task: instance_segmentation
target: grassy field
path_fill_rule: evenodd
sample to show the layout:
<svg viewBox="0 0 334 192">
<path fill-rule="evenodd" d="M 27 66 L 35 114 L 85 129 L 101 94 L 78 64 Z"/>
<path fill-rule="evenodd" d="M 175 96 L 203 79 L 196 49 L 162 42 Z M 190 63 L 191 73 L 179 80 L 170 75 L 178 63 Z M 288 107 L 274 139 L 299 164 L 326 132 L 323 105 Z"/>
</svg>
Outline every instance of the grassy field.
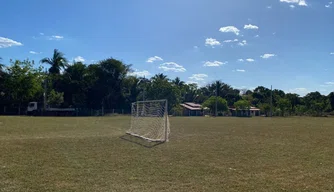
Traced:
<svg viewBox="0 0 334 192">
<path fill-rule="evenodd" d="M 334 191 L 334 119 L 328 118 L 223 118 L 170 118 L 171 128 L 170 142 L 149 148 L 121 139 L 128 127 L 130 122 L 129 117 L 74 118 L 26 117 L 0 117 L 0 191 L 28 192 L 33 191 L 104 191 L 184 191 L 188 192 L 199 191 L 311 191 Z"/>
</svg>

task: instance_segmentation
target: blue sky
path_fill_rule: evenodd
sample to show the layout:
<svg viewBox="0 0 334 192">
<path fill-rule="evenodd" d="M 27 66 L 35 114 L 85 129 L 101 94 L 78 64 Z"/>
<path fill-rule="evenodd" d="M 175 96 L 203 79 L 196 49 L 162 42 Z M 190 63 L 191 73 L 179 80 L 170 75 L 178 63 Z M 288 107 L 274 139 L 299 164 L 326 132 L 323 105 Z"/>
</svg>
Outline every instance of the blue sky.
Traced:
<svg viewBox="0 0 334 192">
<path fill-rule="evenodd" d="M 187 82 L 197 82 L 200 86 L 218 79 L 237 88 L 253 88 L 259 85 L 276 88 L 302 95 L 311 91 L 319 91 L 325 95 L 334 90 L 334 4 L 326 0 L 205 0 L 139 0 L 124 0 L 120 1 L 110 0 L 73 0 L 69 1 L 59 0 L 55 2 L 40 0 L 23 1 L 19 0 L 3 0 L 0 15 L 0 55 L 3 59 L 3 63 L 8 64 L 9 58 L 22 59 L 28 58 L 37 61 L 44 57 L 51 57 L 54 47 L 62 51 L 69 60 L 81 60 L 88 64 L 109 57 L 120 59 L 128 64 L 132 64 L 136 74 L 149 77 L 157 73 L 164 73 L 173 78 L 177 76 Z"/>
</svg>

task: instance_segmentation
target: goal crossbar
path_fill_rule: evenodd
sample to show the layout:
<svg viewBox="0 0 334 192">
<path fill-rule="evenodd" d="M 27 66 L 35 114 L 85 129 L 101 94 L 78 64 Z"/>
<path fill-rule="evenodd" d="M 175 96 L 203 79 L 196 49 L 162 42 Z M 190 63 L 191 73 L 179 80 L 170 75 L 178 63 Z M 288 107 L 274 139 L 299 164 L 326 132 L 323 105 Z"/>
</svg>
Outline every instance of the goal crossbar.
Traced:
<svg viewBox="0 0 334 192">
<path fill-rule="evenodd" d="M 152 100 L 138 101 L 132 103 L 132 104 L 141 103 L 146 103 L 159 102 L 167 102 L 167 100 L 163 99 L 165 100 Z"/>
</svg>

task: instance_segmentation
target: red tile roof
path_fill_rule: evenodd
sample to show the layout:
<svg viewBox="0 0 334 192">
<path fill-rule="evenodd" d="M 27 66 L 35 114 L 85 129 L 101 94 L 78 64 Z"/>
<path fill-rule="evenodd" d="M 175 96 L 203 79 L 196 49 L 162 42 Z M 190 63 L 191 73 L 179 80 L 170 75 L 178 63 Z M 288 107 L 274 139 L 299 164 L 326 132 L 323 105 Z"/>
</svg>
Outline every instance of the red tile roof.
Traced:
<svg viewBox="0 0 334 192">
<path fill-rule="evenodd" d="M 202 110 L 201 105 L 200 104 L 190 103 L 188 102 L 184 104 L 179 104 L 182 106 L 190 110 Z"/>
</svg>

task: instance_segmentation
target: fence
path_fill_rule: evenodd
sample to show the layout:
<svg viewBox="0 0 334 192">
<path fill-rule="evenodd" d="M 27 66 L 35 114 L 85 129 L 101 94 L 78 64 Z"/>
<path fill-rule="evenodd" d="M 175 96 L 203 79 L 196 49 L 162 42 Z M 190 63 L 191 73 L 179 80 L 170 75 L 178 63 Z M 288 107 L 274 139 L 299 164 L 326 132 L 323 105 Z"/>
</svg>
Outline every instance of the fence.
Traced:
<svg viewBox="0 0 334 192">
<path fill-rule="evenodd" d="M 0 115 L 26 115 L 26 109 L 27 111 L 26 107 L 20 107 L 22 108 L 17 107 L 3 106 L 0 109 Z"/>
<path fill-rule="evenodd" d="M 68 112 L 66 111 L 44 111 L 40 110 L 30 115 L 41 116 L 102 116 L 123 115 L 130 115 L 132 110 L 128 109 L 98 109 L 80 108 L 76 108 L 75 111 Z M 12 116 L 27 115 L 27 108 L 25 107 L 14 107 L 2 106 L 0 109 L 0 115 L 8 115 Z"/>
</svg>

